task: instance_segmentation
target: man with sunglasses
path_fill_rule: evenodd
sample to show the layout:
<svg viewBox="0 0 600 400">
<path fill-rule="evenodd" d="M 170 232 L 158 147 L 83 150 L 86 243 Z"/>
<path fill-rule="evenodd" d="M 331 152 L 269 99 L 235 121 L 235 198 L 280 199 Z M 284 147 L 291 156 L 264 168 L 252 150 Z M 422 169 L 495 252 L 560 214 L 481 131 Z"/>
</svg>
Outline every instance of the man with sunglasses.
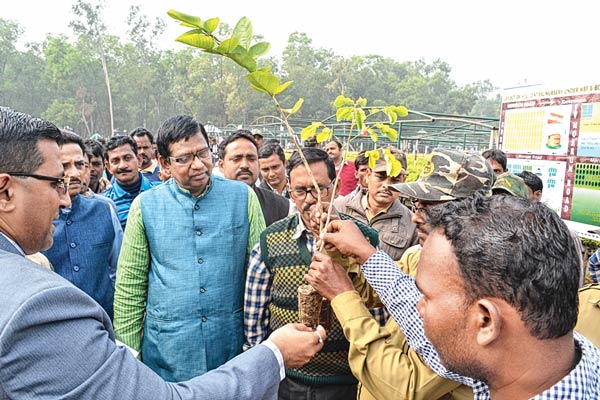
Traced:
<svg viewBox="0 0 600 400">
<path fill-rule="evenodd" d="M 365 194 L 361 192 L 354 196 L 339 197 L 334 201 L 334 205 L 338 211 L 347 214 L 377 230 L 380 242 L 380 248 L 388 254 L 393 260 L 399 260 L 406 249 L 418 243 L 417 234 L 415 228 L 415 224 L 411 222 L 412 212 L 400 202 L 398 193 L 390 189 L 392 185 L 405 182 L 407 162 L 405 154 L 394 147 L 378 150 L 379 156 L 373 169 L 369 169 L 366 176 L 367 190 Z M 393 176 L 388 175 L 387 168 L 386 156 L 395 158 L 403 167 Z"/>
<path fill-rule="evenodd" d="M 304 283 L 304 275 L 308 270 L 312 255 L 316 249 L 316 240 L 319 234 L 319 225 L 314 223 L 318 195 L 326 208 L 334 197 L 333 182 L 336 176 L 334 163 L 325 151 L 317 148 L 304 148 L 303 153 L 319 188 L 317 192 L 299 154 L 295 152 L 288 161 L 288 174 L 290 178 L 290 198 L 295 204 L 297 213 L 274 223 L 262 232 L 260 240 L 254 247 L 251 254 L 247 273 L 244 322 L 247 349 L 264 341 L 274 329 L 287 323 L 298 321 L 297 289 Z M 338 399 L 352 399 L 356 397 L 356 381 L 347 365 L 348 345 L 337 321 L 333 321 L 324 348 L 304 367 L 286 370 L 286 378 L 280 385 L 279 400 Z M 361 223 L 360 228 L 373 244 L 377 242 L 375 231 Z M 376 309 L 375 313 L 382 322 L 385 315 L 382 309 Z"/>
<path fill-rule="evenodd" d="M 54 244 L 43 253 L 49 260 L 57 273 L 72 283 L 98 302 L 112 319 L 113 311 L 114 286 L 116 274 L 117 262 L 121 246 L 123 233 L 116 214 L 108 201 L 81 195 L 85 179 L 85 146 L 82 138 L 72 132 L 63 131 L 63 143 L 60 149 L 60 155 L 65 177 L 69 181 L 68 192 L 72 206 L 62 208 L 58 219 L 53 222 L 56 229 L 53 236 Z"/>
<path fill-rule="evenodd" d="M 243 328 L 243 298 L 246 260 L 265 225 L 259 202 L 253 190 L 244 183 L 212 175 L 213 164 L 208 137 L 203 125 L 190 116 L 180 115 L 165 120 L 157 132 L 157 143 L 161 168 L 171 173 L 172 179 L 139 195 L 132 203 L 118 266 L 115 300 L 115 330 L 118 339 L 141 353 L 142 361 L 165 379 L 171 381 L 184 380 L 217 368 L 241 352 L 244 341 Z"/>
<path fill-rule="evenodd" d="M 371 318 L 360 295 L 354 288 L 345 270 L 322 253 L 317 253 L 306 278 L 331 304 L 344 329 L 344 334 L 350 343 L 349 360 L 353 372 L 360 382 L 359 395 L 360 400 L 403 398 L 408 399 L 472 399 L 472 390 L 457 382 L 440 377 L 423 362 L 414 350 L 409 347 L 405 336 L 394 319 L 390 318 L 383 329 Z M 389 188 L 413 200 L 415 211 L 411 219 L 416 226 L 419 244 L 409 248 L 397 263 L 405 273 L 415 276 L 422 246 L 430 232 L 426 216 L 428 209 L 437 205 L 470 196 L 480 190 L 490 191 L 494 178 L 493 170 L 482 156 L 448 149 L 436 149 L 416 182 L 392 184 Z"/>
<path fill-rule="evenodd" d="M 308 361 L 322 346 L 327 333 L 320 327 L 315 332 L 298 324 L 285 326 L 272 334 L 269 340 L 214 371 L 182 383 L 167 383 L 135 358 L 129 350 L 115 343 L 113 328 L 108 316 L 94 300 L 57 274 L 26 259 L 25 255 L 30 255 L 52 246 L 54 228 L 51 221 L 58 216 L 59 209 L 71 206 L 64 180 L 59 148 L 62 138 L 60 130 L 51 123 L 0 106 L 0 312 L 0 399 L 99 399 L 144 400 L 152 399 L 177 400 L 197 399 L 230 400 L 276 399 L 278 385 L 287 367 L 297 367 Z"/>
</svg>

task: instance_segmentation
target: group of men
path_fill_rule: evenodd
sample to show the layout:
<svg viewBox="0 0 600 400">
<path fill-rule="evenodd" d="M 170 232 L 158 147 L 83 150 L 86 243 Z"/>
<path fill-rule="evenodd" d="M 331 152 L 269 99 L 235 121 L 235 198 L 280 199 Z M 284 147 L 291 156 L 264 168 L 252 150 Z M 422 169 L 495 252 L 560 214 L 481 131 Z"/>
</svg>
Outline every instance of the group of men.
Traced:
<svg viewBox="0 0 600 400">
<path fill-rule="evenodd" d="M 213 175 L 213 157 L 205 128 L 191 116 L 175 116 L 162 122 L 155 139 L 148 130 L 137 129 L 129 136 L 111 137 L 102 156 L 112 179 L 109 185 L 90 173 L 97 153 L 74 134 L 64 133 L 48 122 L 3 108 L 0 112 L 0 164 L 0 258 L 7 271 L 2 275 L 0 325 L 0 398 L 92 398 L 339 399 L 534 398 L 597 398 L 600 392 L 597 373 L 600 351 L 583 336 L 574 332 L 581 264 L 572 236 L 559 218 L 541 202 L 527 200 L 526 177 L 496 179 L 495 166 L 481 155 L 437 148 L 417 181 L 406 183 L 407 157 L 396 148 L 384 149 L 372 169 L 363 154 L 353 163 L 341 163 L 341 143 L 334 141 L 292 155 L 288 161 L 277 144 L 259 145 L 250 131 L 237 131 L 218 145 L 218 166 L 224 177 Z M 298 324 L 297 288 L 307 281 L 331 303 L 332 319 L 327 332 L 320 326 L 316 331 Z M 61 277 L 21 257 L 43 251 Z M 327 233 L 320 231 L 321 221 L 331 202 L 336 206 Z M 386 163 L 391 157 L 402 166 L 393 174 Z M 103 186 L 105 200 L 90 195 Z M 398 197 L 412 199 L 412 212 Z M 341 175 L 343 195 L 335 181 Z M 115 338 L 131 349 L 115 346 Z M 149 152 L 155 144 L 157 156 Z"/>
</svg>

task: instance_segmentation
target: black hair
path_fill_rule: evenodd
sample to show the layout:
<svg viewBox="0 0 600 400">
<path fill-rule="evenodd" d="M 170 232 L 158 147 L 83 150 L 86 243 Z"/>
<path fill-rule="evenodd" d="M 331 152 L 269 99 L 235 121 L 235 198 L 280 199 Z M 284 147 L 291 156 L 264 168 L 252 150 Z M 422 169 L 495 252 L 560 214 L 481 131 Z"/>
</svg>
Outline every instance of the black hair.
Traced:
<svg viewBox="0 0 600 400">
<path fill-rule="evenodd" d="M 368 165 L 369 159 L 365 155 L 366 152 L 365 151 L 361 151 L 357 156 L 354 161 L 355 170 L 358 171 L 360 167 L 364 165 Z"/>
<path fill-rule="evenodd" d="M 327 166 L 327 170 L 328 176 L 332 181 L 336 178 L 336 174 L 334 162 L 324 150 L 317 148 L 304 148 L 302 151 L 309 165 L 319 162 L 324 162 Z M 287 175 L 290 176 L 292 170 L 298 166 L 304 164 L 298 152 L 296 150 L 292 155 L 288 161 L 287 168 Z"/>
<path fill-rule="evenodd" d="M 249 141 L 253 144 L 256 149 L 258 154 L 258 145 L 251 132 L 247 130 L 237 130 L 224 139 L 218 146 L 218 158 L 223 161 L 226 151 L 226 147 L 231 143 L 239 139 L 244 139 Z"/>
<path fill-rule="evenodd" d="M 113 150 L 119 147 L 127 144 L 130 145 L 135 155 L 139 154 L 138 153 L 137 143 L 135 141 L 132 137 L 125 135 L 118 135 L 110 138 L 108 142 L 105 147 L 105 160 L 109 161 L 109 151 Z"/>
<path fill-rule="evenodd" d="M 483 152 L 482 155 L 486 160 L 491 159 L 497 162 L 503 169 L 503 171 L 507 171 L 507 158 L 504 152 L 500 150 L 496 149 L 490 149 Z"/>
<path fill-rule="evenodd" d="M 103 159 L 104 161 L 104 155 L 105 157 L 104 150 L 105 152 L 104 147 L 101 142 L 91 139 L 89 139 L 85 141 L 86 148 L 87 147 L 88 148 L 94 157 L 99 157 Z"/>
<path fill-rule="evenodd" d="M 83 154 L 85 155 L 86 150 L 84 142 L 82 138 L 77 134 L 73 132 L 68 130 L 63 129 L 61 130 L 63 137 L 63 145 L 68 143 L 77 144 L 80 148 Z"/>
<path fill-rule="evenodd" d="M 191 116 L 185 115 L 176 115 L 165 120 L 161 125 L 157 133 L 157 148 L 158 152 L 162 157 L 166 158 L 170 156 L 169 146 L 182 140 L 186 140 L 194 136 L 200 132 L 208 145 L 210 144 L 207 133 L 203 125 Z"/>
<path fill-rule="evenodd" d="M 275 154 L 276 154 L 281 161 L 285 164 L 286 159 L 285 158 L 285 153 L 282 147 L 279 144 L 271 143 L 263 145 L 259 151 L 258 155 L 259 159 L 265 159 L 270 157 Z"/>
<path fill-rule="evenodd" d="M 138 127 L 131 131 L 129 135 L 129 136 L 133 138 L 136 137 L 140 137 L 147 136 L 151 144 L 154 144 L 154 138 L 151 132 L 146 129 L 147 128 L 142 127 Z"/>
<path fill-rule="evenodd" d="M 450 202 L 429 211 L 429 220 L 432 229 L 441 229 L 451 244 L 457 260 L 468 304 L 485 297 L 500 298 L 517 309 L 531 335 L 539 339 L 558 338 L 572 331 L 577 321 L 579 279 L 581 272 L 580 259 L 570 232 L 558 215 L 544 204 L 515 196 L 496 196 L 486 197 L 480 194 L 461 200 Z"/>
<path fill-rule="evenodd" d="M 527 186 L 534 192 L 539 191 L 543 191 L 543 182 L 539 176 L 529 171 L 522 171 L 522 172 L 515 174 L 518 176 L 522 178 Z"/>
<path fill-rule="evenodd" d="M 39 140 L 48 140 L 53 141 L 60 145 L 62 144 L 62 133 L 55 125 L 47 121 L 22 113 L 14 111 L 6 107 L 0 107 L 0 172 L 17 172 L 32 173 L 36 171 L 45 161 L 38 147 Z"/>
</svg>

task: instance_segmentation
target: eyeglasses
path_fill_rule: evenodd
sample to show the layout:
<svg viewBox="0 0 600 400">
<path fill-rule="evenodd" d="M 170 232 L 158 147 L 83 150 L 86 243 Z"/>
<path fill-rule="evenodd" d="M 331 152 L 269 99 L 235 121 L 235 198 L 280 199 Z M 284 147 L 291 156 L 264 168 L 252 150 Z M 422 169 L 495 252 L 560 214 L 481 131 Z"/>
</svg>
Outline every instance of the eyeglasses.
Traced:
<svg viewBox="0 0 600 400">
<path fill-rule="evenodd" d="M 176 164 L 183 166 L 187 166 L 193 162 L 194 158 L 198 158 L 200 161 L 211 158 L 211 152 L 209 148 L 205 148 L 194 153 L 185 154 L 177 157 L 167 157 L 171 160 Z"/>
<path fill-rule="evenodd" d="M 57 191 L 60 195 L 65 195 L 68 191 L 69 183 L 71 178 L 61 178 L 49 176 L 19 172 L 7 172 L 7 174 L 17 177 L 31 178 L 48 181 L 52 182 L 52 185 Z"/>
<path fill-rule="evenodd" d="M 428 202 L 416 200 L 412 200 L 412 203 L 415 214 L 421 214 L 422 216 L 426 215 L 427 211 L 428 210 L 432 207 L 437 206 L 437 205 L 446 203 L 448 201 L 438 201 Z"/>
<path fill-rule="evenodd" d="M 290 190 L 290 195 L 297 200 L 302 200 L 306 199 L 308 193 L 316 200 L 318 198 L 318 194 L 317 190 L 313 187 L 309 189 L 305 188 L 296 188 Z M 329 191 L 333 184 L 333 180 L 326 186 L 319 186 L 319 190 L 322 197 L 325 197 L 329 195 Z"/>
</svg>

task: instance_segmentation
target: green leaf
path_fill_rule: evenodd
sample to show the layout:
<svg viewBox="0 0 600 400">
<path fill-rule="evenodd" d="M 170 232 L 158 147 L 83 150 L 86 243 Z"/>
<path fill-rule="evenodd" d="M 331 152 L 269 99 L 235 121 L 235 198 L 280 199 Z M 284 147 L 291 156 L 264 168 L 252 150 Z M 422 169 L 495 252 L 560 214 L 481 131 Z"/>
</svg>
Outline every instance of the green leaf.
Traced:
<svg viewBox="0 0 600 400">
<path fill-rule="evenodd" d="M 338 122 L 343 120 L 347 120 L 348 121 L 352 119 L 352 115 L 353 107 L 351 106 L 345 106 L 337 109 L 336 114 L 336 119 Z"/>
<path fill-rule="evenodd" d="M 232 52 L 237 47 L 239 43 L 239 39 L 236 37 L 231 37 L 221 42 L 219 46 L 215 49 L 218 53 L 225 55 L 226 55 Z"/>
<path fill-rule="evenodd" d="M 196 29 L 186 32 L 174 40 L 191 46 L 196 47 L 207 50 L 213 49 L 215 42 L 212 36 L 207 36 L 201 29 Z"/>
<path fill-rule="evenodd" d="M 204 22 L 204 28 L 209 34 L 214 32 L 214 30 L 218 27 L 219 23 L 219 18 L 211 18 Z"/>
<path fill-rule="evenodd" d="M 303 104 L 304 100 L 303 98 L 300 98 L 293 107 L 289 113 L 291 115 L 296 114 L 300 109 Z"/>
<path fill-rule="evenodd" d="M 304 141 L 308 140 L 316 134 L 316 130 L 323 125 L 321 122 L 314 122 L 308 126 L 302 129 L 300 133 L 301 139 Z"/>
<path fill-rule="evenodd" d="M 396 122 L 397 118 L 397 114 L 395 110 L 395 106 L 386 106 L 385 108 L 384 106 L 384 111 L 388 117 L 390 124 L 394 124 Z"/>
<path fill-rule="evenodd" d="M 395 109 L 395 111 L 399 117 L 404 117 L 408 116 L 409 113 L 407 108 L 404 106 L 396 106 Z"/>
<path fill-rule="evenodd" d="M 384 149 L 384 156 L 386 163 L 386 172 L 388 176 L 393 177 L 397 176 L 401 173 L 403 169 L 402 165 L 400 161 L 396 159 L 389 149 Z"/>
<path fill-rule="evenodd" d="M 246 17 L 242 17 L 238 22 L 235 27 L 232 33 L 232 37 L 238 38 L 240 45 L 246 49 L 250 48 L 251 43 L 253 34 L 251 21 Z"/>
<path fill-rule="evenodd" d="M 382 112 L 383 110 L 379 108 L 372 108 L 371 110 L 370 108 L 368 115 L 370 116 L 377 113 Z"/>
<path fill-rule="evenodd" d="M 248 51 L 249 55 L 255 58 L 257 58 L 263 55 L 269 51 L 270 47 L 270 43 L 266 42 L 261 42 L 254 44 Z"/>
<path fill-rule="evenodd" d="M 398 132 L 393 128 L 387 125 L 384 125 L 382 130 L 381 128 L 381 133 L 385 135 L 388 139 L 390 141 L 394 143 L 397 142 L 398 138 Z"/>
<path fill-rule="evenodd" d="M 367 99 L 360 97 L 359 97 L 356 102 L 356 103 L 359 107 L 363 108 L 367 106 Z"/>
<path fill-rule="evenodd" d="M 326 127 L 318 133 L 317 138 L 316 137 L 317 143 L 322 143 L 331 139 L 333 135 L 333 132 L 330 128 Z"/>
<path fill-rule="evenodd" d="M 195 16 L 192 16 L 172 9 L 168 11 L 167 10 L 167 14 L 173 18 L 177 20 L 181 21 L 191 26 L 204 29 L 200 18 Z"/>
<path fill-rule="evenodd" d="M 361 109 L 355 109 L 354 112 L 354 121 L 358 130 L 362 131 L 364 127 L 364 121 L 366 117 L 364 111 Z"/>
<path fill-rule="evenodd" d="M 340 95 L 335 99 L 334 104 L 334 106 L 337 108 L 347 106 L 353 106 L 354 104 L 353 100 L 342 95 Z"/>
<path fill-rule="evenodd" d="M 279 79 L 269 72 L 263 71 L 256 71 L 247 75 L 247 78 L 252 85 L 256 88 L 262 88 L 261 92 L 262 91 L 271 95 L 273 95 L 279 87 Z"/>
<path fill-rule="evenodd" d="M 375 167 L 376 161 L 380 158 L 379 153 L 377 150 L 370 150 L 365 152 L 365 156 L 369 159 L 369 168 L 373 169 Z"/>
<path fill-rule="evenodd" d="M 198 28 L 197 25 L 190 24 L 186 22 L 180 22 L 180 25 L 185 27 Z M 204 31 L 204 29 L 205 28 L 201 27 L 198 29 L 200 29 Z"/>
<path fill-rule="evenodd" d="M 374 129 L 370 128 L 367 128 L 367 132 L 368 131 L 371 138 L 373 142 L 377 142 L 378 140 L 378 136 Z"/>
<path fill-rule="evenodd" d="M 293 82 L 294 81 L 287 81 L 277 87 L 275 91 L 272 93 L 275 95 L 277 95 L 281 93 L 290 86 Z"/>
<path fill-rule="evenodd" d="M 241 54 L 231 53 L 227 56 L 230 58 L 239 65 L 241 66 L 250 72 L 255 72 L 257 67 L 255 59 L 245 54 Z"/>
</svg>

